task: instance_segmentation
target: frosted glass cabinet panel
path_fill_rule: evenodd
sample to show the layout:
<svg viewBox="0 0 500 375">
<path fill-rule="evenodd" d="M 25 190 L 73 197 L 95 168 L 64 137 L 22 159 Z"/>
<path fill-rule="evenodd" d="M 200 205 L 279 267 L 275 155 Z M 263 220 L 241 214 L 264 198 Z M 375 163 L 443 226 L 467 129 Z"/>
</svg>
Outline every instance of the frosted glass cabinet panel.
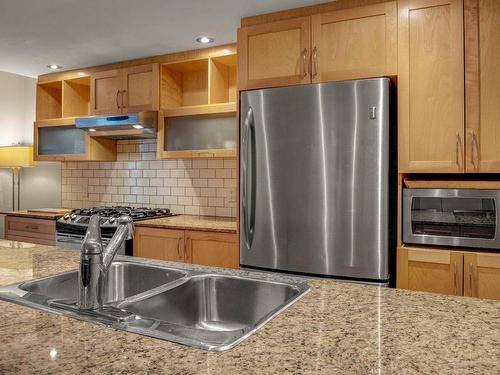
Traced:
<svg viewBox="0 0 500 375">
<path fill-rule="evenodd" d="M 165 118 L 165 125 L 163 155 L 166 157 L 203 157 L 236 156 L 236 139 L 237 127 L 236 118 L 233 113 L 232 115 L 202 116 L 188 116 Z"/>
<path fill-rule="evenodd" d="M 38 155 L 58 155 L 81 154 L 85 154 L 86 138 L 86 132 L 73 126 L 57 126 L 53 127 L 38 127 Z"/>
</svg>

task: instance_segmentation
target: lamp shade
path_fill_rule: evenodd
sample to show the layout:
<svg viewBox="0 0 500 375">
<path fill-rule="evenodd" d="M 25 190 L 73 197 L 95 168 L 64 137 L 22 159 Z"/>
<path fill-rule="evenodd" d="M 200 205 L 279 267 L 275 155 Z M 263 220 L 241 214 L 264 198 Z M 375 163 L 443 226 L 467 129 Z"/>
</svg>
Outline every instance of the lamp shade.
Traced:
<svg viewBox="0 0 500 375">
<path fill-rule="evenodd" d="M 0 148 L 0 168 L 12 168 L 27 167 L 31 167 L 35 165 L 33 158 L 33 146 L 4 146 Z"/>
</svg>

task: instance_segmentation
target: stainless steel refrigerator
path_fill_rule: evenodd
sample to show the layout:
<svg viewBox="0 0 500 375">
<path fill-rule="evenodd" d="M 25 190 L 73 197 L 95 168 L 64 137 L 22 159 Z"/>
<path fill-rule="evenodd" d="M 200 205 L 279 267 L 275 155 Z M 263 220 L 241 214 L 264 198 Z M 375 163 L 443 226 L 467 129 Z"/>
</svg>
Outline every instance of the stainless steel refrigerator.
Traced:
<svg viewBox="0 0 500 375">
<path fill-rule="evenodd" d="M 240 167 L 240 257 L 242 266 L 369 280 L 384 281 L 389 279 L 389 123 L 389 94 L 390 80 L 386 78 L 371 79 L 295 86 L 241 92 Z"/>
</svg>

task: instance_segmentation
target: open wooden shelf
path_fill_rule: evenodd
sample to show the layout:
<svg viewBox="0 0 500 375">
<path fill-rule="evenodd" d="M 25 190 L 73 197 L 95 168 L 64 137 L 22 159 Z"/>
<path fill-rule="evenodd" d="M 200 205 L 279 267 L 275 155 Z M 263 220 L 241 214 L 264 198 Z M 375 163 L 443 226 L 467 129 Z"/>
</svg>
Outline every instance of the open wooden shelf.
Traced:
<svg viewBox="0 0 500 375">
<path fill-rule="evenodd" d="M 209 76 L 210 80 L 209 85 L 209 100 L 210 104 L 236 102 L 236 74 L 237 58 L 235 54 L 223 56 L 213 57 L 210 60 L 210 65 Z"/>
<path fill-rule="evenodd" d="M 90 76 L 86 76 L 56 81 L 37 84 L 36 109 L 36 117 L 37 121 L 41 121 L 55 119 L 63 119 L 71 117 L 85 116 L 89 114 L 90 92 Z"/>
<path fill-rule="evenodd" d="M 37 85 L 36 114 L 36 120 L 43 120 L 57 118 L 62 118 L 62 81 L 55 81 L 39 84 Z"/>
<path fill-rule="evenodd" d="M 64 80 L 63 82 L 62 115 L 64 117 L 85 116 L 89 114 L 90 102 L 90 76 Z"/>
<path fill-rule="evenodd" d="M 162 64 L 161 73 L 161 109 L 172 109 L 177 107 L 203 105 L 209 104 L 208 97 L 208 81 L 209 59 L 196 60 L 174 63 Z"/>
<path fill-rule="evenodd" d="M 202 105 L 190 106 L 178 107 L 164 110 L 163 113 L 164 117 L 177 117 L 182 116 L 205 115 L 215 114 L 230 113 L 236 113 L 236 105 L 235 101 L 230 103 L 208 104 Z"/>
</svg>

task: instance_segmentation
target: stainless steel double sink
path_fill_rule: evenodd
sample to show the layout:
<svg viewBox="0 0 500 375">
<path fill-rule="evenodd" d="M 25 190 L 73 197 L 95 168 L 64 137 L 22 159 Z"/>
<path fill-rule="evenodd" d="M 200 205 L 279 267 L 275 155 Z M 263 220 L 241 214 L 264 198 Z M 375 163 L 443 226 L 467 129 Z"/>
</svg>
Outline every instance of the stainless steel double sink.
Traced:
<svg viewBox="0 0 500 375">
<path fill-rule="evenodd" d="M 309 291 L 309 286 L 303 282 L 276 282 L 248 276 L 239 276 L 177 268 L 134 258 L 134 260 L 116 261 L 112 265 L 106 279 L 105 308 L 101 311 L 88 312 L 76 309 L 75 304 L 77 294 L 77 270 L 8 286 L 0 287 L 0 299 L 43 310 L 111 326 L 123 330 L 192 346 L 212 351 L 224 351 L 232 348 L 256 331 L 268 321 L 292 304 Z"/>
</svg>

